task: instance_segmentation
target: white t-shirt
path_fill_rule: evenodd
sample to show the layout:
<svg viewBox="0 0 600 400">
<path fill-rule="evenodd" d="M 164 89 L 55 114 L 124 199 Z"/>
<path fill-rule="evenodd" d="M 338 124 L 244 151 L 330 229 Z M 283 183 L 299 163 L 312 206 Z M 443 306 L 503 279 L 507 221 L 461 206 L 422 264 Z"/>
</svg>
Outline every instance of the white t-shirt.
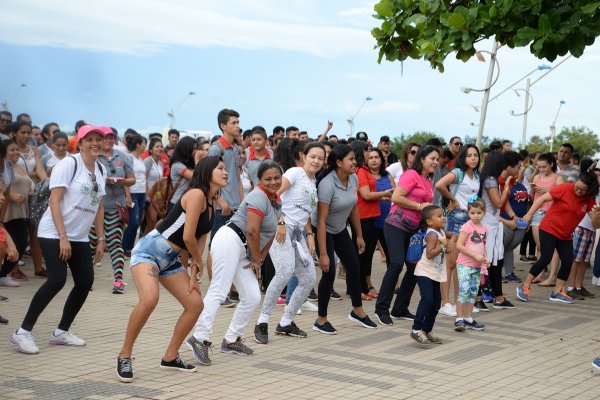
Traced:
<svg viewBox="0 0 600 400">
<path fill-rule="evenodd" d="M 579 226 L 594 232 L 597 230 L 593 227 L 592 221 L 588 213 L 586 213 L 586 214 L 578 226 Z M 596 204 L 600 203 L 600 194 L 598 194 L 595 200 Z"/>
<path fill-rule="evenodd" d="M 133 162 L 133 171 L 136 179 L 135 184 L 130 187 L 130 193 L 146 193 L 146 167 L 143 160 L 142 161 L 139 157 L 135 157 L 130 154 L 130 158 Z"/>
<path fill-rule="evenodd" d="M 297 226 L 304 227 L 308 219 L 317 205 L 317 195 L 316 180 L 308 177 L 303 167 L 294 167 L 287 170 L 283 175 L 291 184 L 290 188 L 281 194 L 282 204 L 282 211 L 285 216 L 285 222 L 290 226 Z M 316 221 L 311 221 L 312 225 L 316 225 Z"/>
<path fill-rule="evenodd" d="M 93 191 L 93 181 L 90 173 L 81 158 L 81 154 L 76 154 L 71 157 L 66 157 L 55 165 L 51 174 L 49 186 L 50 190 L 59 187 L 66 188 L 61 204 L 61 211 L 67 235 L 69 241 L 88 242 L 88 234 L 96 216 L 99 205 L 105 193 L 106 170 L 101 171 L 96 162 L 94 173 L 98 187 L 98 193 Z M 41 219 L 38 229 L 38 237 L 52 239 L 60 239 L 52 218 L 50 207 L 48 207 Z M 73 157 L 77 163 L 77 169 L 75 172 L 75 164 Z"/>
<path fill-rule="evenodd" d="M 396 185 L 398 184 L 399 177 L 403 174 L 403 170 L 402 166 L 400 162 L 397 162 L 392 164 L 385 170 L 391 174 Z"/>
<path fill-rule="evenodd" d="M 456 192 L 455 197 L 458 202 L 461 209 L 466 211 L 468 206 L 468 199 L 474 194 L 478 194 L 480 186 L 480 181 L 478 177 L 474 174 L 472 179 L 467 173 L 463 172 L 463 179 L 459 186 Z M 450 193 L 454 193 L 456 185 L 455 183 L 449 186 Z M 455 182 L 458 180 L 458 176 L 456 176 Z M 451 171 L 451 173 L 455 173 Z"/>
<path fill-rule="evenodd" d="M 148 188 L 152 188 L 157 181 L 163 176 L 163 165 L 161 161 L 155 162 L 152 157 L 149 157 L 144 160 L 145 168 L 146 166 L 147 180 Z"/>
</svg>

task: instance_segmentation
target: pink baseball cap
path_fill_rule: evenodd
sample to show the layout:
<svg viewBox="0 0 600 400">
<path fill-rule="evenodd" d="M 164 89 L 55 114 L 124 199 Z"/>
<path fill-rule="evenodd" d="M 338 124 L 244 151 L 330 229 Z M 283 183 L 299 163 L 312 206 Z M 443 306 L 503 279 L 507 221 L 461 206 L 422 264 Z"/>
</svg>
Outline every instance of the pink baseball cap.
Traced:
<svg viewBox="0 0 600 400">
<path fill-rule="evenodd" d="M 92 133 L 98 133 L 103 137 L 107 135 L 108 134 L 114 134 L 110 127 L 102 126 L 83 125 L 79 130 L 77 134 L 77 140 L 78 142 L 85 138 L 87 136 Z"/>
</svg>

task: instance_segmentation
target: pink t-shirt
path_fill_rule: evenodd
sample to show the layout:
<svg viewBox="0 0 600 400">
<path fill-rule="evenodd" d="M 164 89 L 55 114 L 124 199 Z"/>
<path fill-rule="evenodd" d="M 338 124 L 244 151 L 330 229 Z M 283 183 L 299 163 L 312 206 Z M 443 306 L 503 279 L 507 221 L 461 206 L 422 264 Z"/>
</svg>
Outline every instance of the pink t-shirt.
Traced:
<svg viewBox="0 0 600 400">
<path fill-rule="evenodd" d="M 482 224 L 477 226 L 470 221 L 468 221 L 461 227 L 460 232 L 464 232 L 468 235 L 465 243 L 465 247 L 478 254 L 486 254 L 486 250 L 485 248 L 488 232 L 486 227 Z M 481 268 L 481 262 L 480 262 L 461 252 L 458 253 L 457 264 L 477 268 Z"/>
<path fill-rule="evenodd" d="M 413 169 L 410 169 L 401 175 L 398 181 L 397 187 L 401 187 L 407 191 L 406 198 L 419 203 L 431 203 L 433 200 L 433 186 L 431 180 L 423 176 Z M 419 225 L 421 218 L 421 211 L 406 208 L 402 217 L 414 221 L 417 227 Z M 400 206 L 397 204 L 393 204 L 390 211 L 390 215 L 394 213 Z"/>
</svg>

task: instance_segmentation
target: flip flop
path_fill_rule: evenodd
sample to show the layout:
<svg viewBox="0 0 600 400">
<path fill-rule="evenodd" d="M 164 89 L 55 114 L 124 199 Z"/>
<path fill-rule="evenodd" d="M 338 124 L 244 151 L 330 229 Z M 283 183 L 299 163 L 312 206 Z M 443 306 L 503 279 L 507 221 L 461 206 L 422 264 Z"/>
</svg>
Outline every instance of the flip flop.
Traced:
<svg viewBox="0 0 600 400">
<path fill-rule="evenodd" d="M 370 301 L 373 299 L 368 295 L 363 293 L 362 295 L 361 293 L 361 300 L 364 301 Z"/>
</svg>

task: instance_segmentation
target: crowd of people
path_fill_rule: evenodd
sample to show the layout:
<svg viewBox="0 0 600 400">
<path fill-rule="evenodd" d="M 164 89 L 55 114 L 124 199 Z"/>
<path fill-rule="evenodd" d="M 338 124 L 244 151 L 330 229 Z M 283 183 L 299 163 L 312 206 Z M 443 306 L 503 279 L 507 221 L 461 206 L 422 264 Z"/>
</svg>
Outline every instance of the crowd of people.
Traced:
<svg viewBox="0 0 600 400">
<path fill-rule="evenodd" d="M 31 333 L 39 316 L 65 284 L 69 267 L 74 283 L 49 344 L 85 347 L 86 343 L 69 329 L 93 287 L 94 268 L 108 251 L 114 278 L 112 294 L 125 294 L 124 267 L 129 267 L 139 298 L 129 318 L 116 369 L 121 382 L 133 381 L 132 354 L 136 339 L 158 303 L 159 283 L 184 307 L 160 364 L 163 369 L 193 372 L 196 366 L 183 360 L 178 353 L 184 341 L 200 365 L 211 365 L 212 329 L 219 307 L 236 307 L 220 347 L 222 352 L 249 355 L 254 352 L 244 341 L 247 324 L 265 296 L 252 333 L 258 344 L 269 343 L 269 320 L 277 305 L 285 305 L 274 334 L 302 338 L 309 335 L 294 322 L 296 314 L 313 311 L 317 316 L 311 330 L 330 336 L 339 333 L 328 316 L 329 301 L 343 298 L 333 289 L 336 277 L 344 277 L 351 304 L 347 319 L 369 330 L 401 319 L 413 321 L 410 337 L 422 347 L 444 343 L 433 331 L 438 313 L 455 318 L 455 331 L 486 329 L 473 315 L 493 309 L 516 309 L 504 291 L 506 282 L 518 283 L 514 293 L 519 301 L 528 303 L 533 285 L 552 287 L 548 300 L 566 304 L 594 295 L 583 286 L 600 223 L 599 190 L 600 170 L 592 159 L 578 159 L 572 145 L 563 142 L 557 154 L 513 150 L 511 141 L 495 142 L 482 151 L 454 136 L 446 143 L 439 137 L 424 143 L 408 143 L 395 155 L 390 138 L 383 135 L 375 145 L 364 131 L 344 140 L 331 133 L 333 122 L 315 139 L 294 126 L 273 128 L 271 136 L 261 125 L 241 131 L 238 112 L 223 108 L 216 117 L 221 134 L 211 138 L 182 136 L 176 129 L 144 136 L 130 128 L 120 136 L 116 129 L 77 121 L 73 135 L 64 134 L 56 123 L 33 127 L 30 115 L 0 112 L 0 257 L 0 286 L 16 287 L 29 278 L 20 269 L 24 255 L 31 256 L 35 275 L 45 280 L 35 294 L 18 329 L 10 336 L 18 351 L 29 354 L 40 352 Z M 523 280 L 515 274 L 513 257 L 518 246 L 521 261 L 533 264 Z M 378 252 L 387 268 L 381 282 L 372 280 L 373 257 Z M 600 251 L 597 246 L 591 284 L 600 286 Z M 412 294 L 418 285 L 420 299 L 414 315 L 410 310 Z M 203 299 L 198 284 L 205 272 L 210 284 Z M 374 303 L 373 320 L 365 309 L 368 302 Z M 318 284 L 315 265 L 322 269 Z M 600 370 L 600 358 L 592 363 Z"/>
</svg>

